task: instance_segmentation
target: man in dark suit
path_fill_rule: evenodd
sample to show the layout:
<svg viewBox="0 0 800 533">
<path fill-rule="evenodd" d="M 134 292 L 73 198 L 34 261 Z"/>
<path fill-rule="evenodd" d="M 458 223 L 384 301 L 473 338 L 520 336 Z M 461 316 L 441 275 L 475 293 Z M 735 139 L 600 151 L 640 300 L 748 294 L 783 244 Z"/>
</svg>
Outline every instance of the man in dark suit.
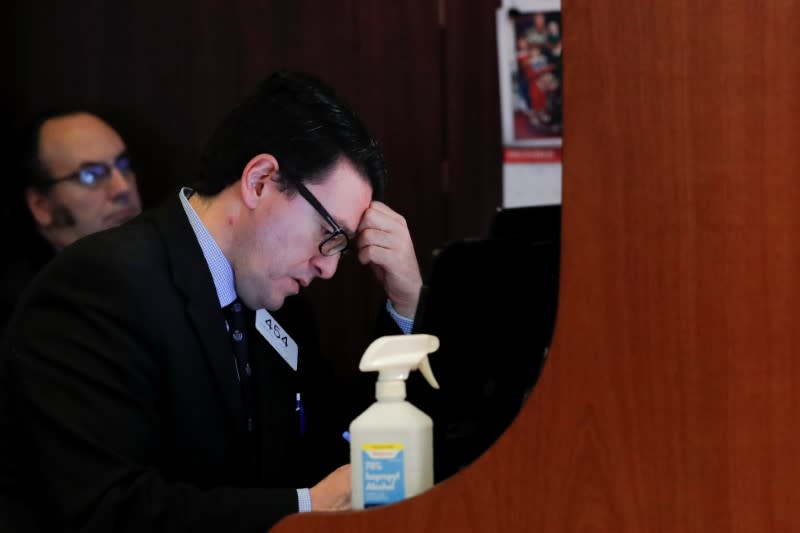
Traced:
<svg viewBox="0 0 800 533">
<path fill-rule="evenodd" d="M 299 511 L 349 509 L 350 470 L 342 434 L 351 413 L 339 409 L 320 355 L 311 311 L 299 291 L 316 278 L 332 278 L 343 250 L 352 249 L 361 263 L 370 265 L 387 291 L 385 334 L 409 330 L 422 282 L 405 220 L 379 200 L 385 173 L 381 153 L 356 115 L 323 83 L 309 75 L 282 71 L 269 77 L 220 124 L 204 151 L 200 181 L 174 196 L 156 212 L 147 213 L 122 226 L 82 239 L 58 255 L 37 279 L 16 313 L 3 346 L 0 416 L 0 484 L 11 526 L 36 518 L 47 531 L 264 531 L 287 514 Z"/>
</svg>

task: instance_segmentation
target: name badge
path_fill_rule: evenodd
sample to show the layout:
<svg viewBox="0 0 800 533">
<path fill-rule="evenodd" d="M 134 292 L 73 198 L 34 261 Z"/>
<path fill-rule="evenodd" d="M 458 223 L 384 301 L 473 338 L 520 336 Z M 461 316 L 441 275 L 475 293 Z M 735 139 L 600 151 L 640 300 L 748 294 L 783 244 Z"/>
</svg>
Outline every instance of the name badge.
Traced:
<svg viewBox="0 0 800 533">
<path fill-rule="evenodd" d="M 256 311 L 256 328 L 259 332 L 290 366 L 293 370 L 297 371 L 298 355 L 298 348 L 296 343 L 278 323 L 266 309 L 260 309 Z"/>
</svg>

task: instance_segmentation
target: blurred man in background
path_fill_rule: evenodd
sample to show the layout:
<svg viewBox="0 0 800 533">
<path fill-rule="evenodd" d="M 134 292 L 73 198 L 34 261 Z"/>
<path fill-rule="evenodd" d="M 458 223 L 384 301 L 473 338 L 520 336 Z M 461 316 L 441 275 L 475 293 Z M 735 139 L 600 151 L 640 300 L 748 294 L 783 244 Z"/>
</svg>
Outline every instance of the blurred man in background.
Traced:
<svg viewBox="0 0 800 533">
<path fill-rule="evenodd" d="M 79 110 L 45 112 L 34 119 L 24 133 L 19 155 L 22 159 L 21 171 L 9 200 L 12 204 L 6 212 L 10 218 L 6 223 L 8 245 L 3 246 L 5 255 L 0 276 L 0 328 L 4 330 L 19 297 L 32 278 L 55 254 L 81 237 L 121 224 L 140 213 L 141 205 L 135 176 L 125 142 L 111 126 L 95 115 Z"/>
</svg>

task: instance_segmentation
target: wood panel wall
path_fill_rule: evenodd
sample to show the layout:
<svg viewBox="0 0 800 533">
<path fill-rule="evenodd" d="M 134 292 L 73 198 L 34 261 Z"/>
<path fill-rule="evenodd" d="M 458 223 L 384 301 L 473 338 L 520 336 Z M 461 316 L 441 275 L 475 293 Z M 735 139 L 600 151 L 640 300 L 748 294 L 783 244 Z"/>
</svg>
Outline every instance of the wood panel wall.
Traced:
<svg viewBox="0 0 800 533">
<path fill-rule="evenodd" d="M 195 175 L 197 155 L 213 127 L 226 111 L 268 73 L 281 66 L 311 71 L 326 79 L 358 110 L 384 148 L 389 172 L 388 203 L 406 217 L 424 270 L 433 249 L 446 240 L 483 235 L 500 200 L 500 140 L 493 17 L 500 0 L 458 1 L 401 0 L 385 3 L 363 0 L 291 0 L 171 1 L 138 0 L 63 2 L 51 0 L 12 3 L 11 17 L 3 19 L 14 45 L 4 50 L 11 61 L 3 65 L 2 103 L 3 130 L 13 134 L 30 114 L 49 106 L 85 107 L 107 115 L 126 137 L 136 162 L 145 207 L 153 207 Z M 311 286 L 329 355 L 347 381 L 369 340 L 382 294 L 368 271 L 352 260 L 343 262 L 335 280 Z"/>
</svg>

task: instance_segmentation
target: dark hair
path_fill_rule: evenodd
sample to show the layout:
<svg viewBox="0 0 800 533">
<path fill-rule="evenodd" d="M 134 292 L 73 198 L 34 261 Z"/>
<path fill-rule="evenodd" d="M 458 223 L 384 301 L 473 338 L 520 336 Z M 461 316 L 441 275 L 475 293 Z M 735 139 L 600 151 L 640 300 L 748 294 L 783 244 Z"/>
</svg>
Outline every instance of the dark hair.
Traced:
<svg viewBox="0 0 800 533">
<path fill-rule="evenodd" d="M 33 217 L 27 206 L 25 199 L 26 189 L 35 188 L 44 193 L 47 188 L 46 183 L 52 178 L 39 153 L 40 135 L 42 127 L 48 120 L 69 116 L 85 112 L 81 109 L 65 108 L 47 108 L 29 117 L 22 125 L 13 145 L 15 163 L 13 179 L 8 180 L 4 187 L 3 202 L 3 227 L 14 227 L 24 230 L 32 230 L 36 225 Z"/>
<path fill-rule="evenodd" d="M 21 185 L 23 189 L 31 187 L 44 191 L 49 180 L 53 178 L 40 156 L 39 149 L 41 130 L 44 123 L 52 119 L 61 118 L 88 112 L 82 109 L 62 108 L 51 108 L 40 112 L 29 119 L 24 126 L 19 139 L 19 148 L 18 153 L 21 159 L 20 172 L 22 178 Z"/>
<path fill-rule="evenodd" d="M 376 141 L 372 139 L 358 116 L 321 80 L 307 73 L 280 70 L 262 81 L 254 92 L 229 113 L 218 126 L 203 150 L 200 161 L 200 178 L 193 188 L 202 195 L 215 195 L 239 179 L 247 163 L 257 154 L 268 153 L 277 158 L 279 166 L 278 179 L 281 186 L 291 190 L 291 183 L 312 182 L 319 179 L 343 157 L 350 161 L 358 171 L 368 178 L 373 190 L 373 198 L 379 199 L 383 196 L 385 173 L 383 157 Z"/>
</svg>

